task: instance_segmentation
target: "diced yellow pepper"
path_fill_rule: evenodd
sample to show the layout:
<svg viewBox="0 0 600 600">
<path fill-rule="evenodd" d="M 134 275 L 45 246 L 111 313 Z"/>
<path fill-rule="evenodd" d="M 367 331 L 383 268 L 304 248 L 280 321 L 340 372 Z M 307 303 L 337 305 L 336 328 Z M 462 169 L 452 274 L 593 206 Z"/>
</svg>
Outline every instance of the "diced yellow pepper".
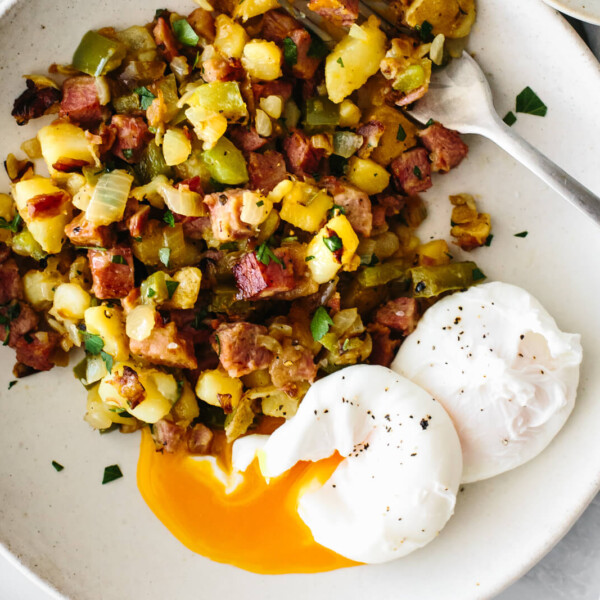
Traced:
<svg viewBox="0 0 600 600">
<path fill-rule="evenodd" d="M 280 216 L 284 220 L 299 228 L 311 232 L 317 232 L 327 217 L 327 213 L 333 206 L 333 200 L 326 192 L 315 187 L 301 182 L 295 182 L 289 192 L 284 196 Z"/>
</svg>

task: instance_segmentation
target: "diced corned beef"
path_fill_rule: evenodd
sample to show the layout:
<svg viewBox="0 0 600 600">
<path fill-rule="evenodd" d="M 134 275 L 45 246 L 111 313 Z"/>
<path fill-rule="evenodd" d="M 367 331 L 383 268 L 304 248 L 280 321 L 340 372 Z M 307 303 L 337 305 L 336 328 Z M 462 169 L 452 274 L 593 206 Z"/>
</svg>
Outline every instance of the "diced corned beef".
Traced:
<svg viewBox="0 0 600 600">
<path fill-rule="evenodd" d="M 53 169 L 62 172 L 70 173 L 80 171 L 82 167 L 92 164 L 88 160 L 65 158 L 60 158 L 57 162 L 52 165 Z"/>
<path fill-rule="evenodd" d="M 295 19 L 287 13 L 279 10 L 271 10 L 264 14 L 262 21 L 262 26 L 261 37 L 267 40 L 277 42 L 282 42 L 285 38 L 290 36 L 293 31 L 302 27 L 299 21 Z"/>
<path fill-rule="evenodd" d="M 212 347 L 218 355 L 222 365 L 231 377 L 240 377 L 259 369 L 267 368 L 273 359 L 273 352 L 259 343 L 259 337 L 268 335 L 266 327 L 245 322 L 237 323 L 224 323 L 219 326 L 211 338 Z"/>
<path fill-rule="evenodd" d="M 4 261 L 0 266 L 0 305 L 6 304 L 12 300 L 23 298 L 23 284 L 20 276 L 18 267 L 14 259 L 11 258 Z"/>
<path fill-rule="evenodd" d="M 51 332 L 36 332 L 36 333 L 20 337 L 16 343 L 16 357 L 18 362 L 32 368 L 37 371 L 48 371 L 54 367 L 51 357 L 58 344 L 59 338 L 58 334 Z"/>
<path fill-rule="evenodd" d="M 25 125 L 31 119 L 42 117 L 52 107 L 57 103 L 61 101 L 61 91 L 51 86 L 38 88 L 32 80 L 28 79 L 26 82 L 26 90 L 15 100 L 11 114 L 16 120 L 18 125 Z"/>
<path fill-rule="evenodd" d="M 154 423 L 152 430 L 155 442 L 160 448 L 169 453 L 175 452 L 180 446 L 185 436 L 185 429 L 171 422 L 164 419 L 162 419 Z"/>
<path fill-rule="evenodd" d="M 431 173 L 431 165 L 429 161 L 427 149 L 423 148 L 415 148 L 405 152 L 391 163 L 390 167 L 392 171 L 397 188 L 406 194 L 411 195 L 428 190 L 432 186 Z"/>
<path fill-rule="evenodd" d="M 269 140 L 258 135 L 255 128 L 248 129 L 246 126 L 237 125 L 239 126 L 233 126 L 228 129 L 228 135 L 236 147 L 244 152 L 253 152 L 260 149 L 266 145 Z"/>
<path fill-rule="evenodd" d="M 245 255 L 234 265 L 233 270 L 239 292 L 237 297 L 247 300 L 255 300 L 272 296 L 275 294 L 292 290 L 296 284 L 292 258 L 286 254 L 285 247 L 272 251 L 278 257 L 279 263 L 270 258 L 268 266 L 258 260 L 256 253 L 250 253 Z"/>
<path fill-rule="evenodd" d="M 60 114 L 61 118 L 67 118 L 72 122 L 85 128 L 90 128 L 96 126 L 108 116 L 108 110 L 101 106 L 95 78 L 87 75 L 82 75 L 66 79 L 63 85 L 63 98 L 61 103 Z"/>
<path fill-rule="evenodd" d="M 378 310 L 375 317 L 375 322 L 396 331 L 400 332 L 404 335 L 409 335 L 416 327 L 419 318 L 417 302 L 415 298 L 407 297 L 400 297 L 389 302 Z"/>
<path fill-rule="evenodd" d="M 183 231 L 185 236 L 191 239 L 198 240 L 204 239 L 205 233 L 211 229 L 211 219 L 208 217 L 192 217 L 183 221 Z"/>
<path fill-rule="evenodd" d="M 312 146 L 308 137 L 300 130 L 296 130 L 293 134 L 284 140 L 283 145 L 289 170 L 293 173 L 300 176 L 307 174 L 312 174 L 318 171 L 323 153 L 323 149 L 316 149 Z"/>
<path fill-rule="evenodd" d="M 0 264 L 4 262 L 10 257 L 11 253 L 11 249 L 5 244 L 1 242 L 0 243 Z"/>
<path fill-rule="evenodd" d="M 383 207 L 385 216 L 390 217 L 400 214 L 406 203 L 406 199 L 405 197 L 393 194 L 381 194 L 376 197 L 376 204 L 381 207 Z"/>
<path fill-rule="evenodd" d="M 116 130 L 116 140 L 112 148 L 113 154 L 125 161 L 132 164 L 139 162 L 141 153 L 147 143 L 152 137 L 148 129 L 146 122 L 140 117 L 135 117 L 117 114 L 112 117 L 111 124 Z"/>
<path fill-rule="evenodd" d="M 265 194 L 274 189 L 276 185 L 286 178 L 287 172 L 285 161 L 283 155 L 275 151 L 269 150 L 262 154 L 252 152 L 249 156 L 248 163 L 249 182 L 250 186 L 253 190 L 259 190 Z"/>
<path fill-rule="evenodd" d="M 186 18 L 194 30 L 202 40 L 202 47 L 213 43 L 216 35 L 215 18 L 210 12 L 202 8 L 197 8 Z"/>
<path fill-rule="evenodd" d="M 274 385 L 283 390 L 291 396 L 295 396 L 297 392 L 297 387 L 295 384 L 302 382 L 313 382 L 317 374 L 317 366 L 315 365 L 312 353 L 306 348 L 300 345 L 293 345 L 290 341 L 286 341 L 282 350 L 273 360 L 269 368 L 269 372 Z"/>
<path fill-rule="evenodd" d="M 378 229 L 382 227 L 386 224 L 386 207 L 379 205 L 372 205 L 372 225 L 373 229 Z"/>
<path fill-rule="evenodd" d="M 237 189 L 214 193 L 204 197 L 204 203 L 209 209 L 214 237 L 220 241 L 231 241 L 252 235 L 252 229 L 241 220 L 241 214 L 243 203 L 243 198 L 244 190 Z"/>
<path fill-rule="evenodd" d="M 306 244 L 292 243 L 294 244 L 287 244 L 282 248 L 274 250 L 275 255 L 280 257 L 285 264 L 292 265 L 295 282 L 293 288 L 288 291 L 282 291 L 275 294 L 278 299 L 289 301 L 314 294 L 319 291 L 319 286 L 310 275 L 307 265 L 306 258 Z"/>
<path fill-rule="evenodd" d="M 234 81 L 241 81 L 244 77 L 245 73 L 240 60 L 233 58 L 226 58 L 218 55 L 203 62 L 202 65 L 203 73 L 202 77 L 207 83 L 219 81 L 221 82 Z"/>
<path fill-rule="evenodd" d="M 353 229 L 362 236 L 369 237 L 371 234 L 373 223 L 373 219 L 371 202 L 368 195 L 359 189 L 349 184 L 344 183 L 333 177 L 327 177 L 322 180 L 321 183 L 333 197 L 334 204 L 342 207 Z"/>
<path fill-rule="evenodd" d="M 43 218 L 47 218 L 59 215 L 62 211 L 63 206 L 70 200 L 70 196 L 64 190 L 53 194 L 44 194 L 35 196 L 27 201 L 27 207 L 29 216 L 33 219 Z"/>
<path fill-rule="evenodd" d="M 0 307 L 0 342 L 4 343 L 8 334 L 8 345 L 13 348 L 15 347 L 19 338 L 37 328 L 39 321 L 39 316 L 28 304 L 21 302 L 17 302 L 8 306 Z"/>
<path fill-rule="evenodd" d="M 193 177 L 189 178 L 182 181 L 177 184 L 177 188 L 180 189 L 185 188 L 191 191 L 196 193 L 203 194 L 202 180 L 198 175 Z"/>
<path fill-rule="evenodd" d="M 197 366 L 193 345 L 188 336 L 178 331 L 174 321 L 164 326 L 155 326 L 150 336 L 142 341 L 130 339 L 130 348 L 131 352 L 151 362 L 175 368 L 190 369 L 194 370 Z"/>
<path fill-rule="evenodd" d="M 195 454 L 208 454 L 210 450 L 211 445 L 214 435 L 211 429 L 199 422 L 198 424 L 194 425 L 192 429 L 188 431 L 187 438 L 188 451 Z"/>
<path fill-rule="evenodd" d="M 153 34 L 155 41 L 162 56 L 170 63 L 179 53 L 179 45 L 167 20 L 163 17 L 159 17 L 156 25 L 153 30 Z"/>
<path fill-rule="evenodd" d="M 126 297 L 134 287 L 134 269 L 132 251 L 129 247 L 121 246 L 106 250 L 88 250 L 88 258 L 93 281 L 93 294 L 99 299 L 113 299 Z"/>
<path fill-rule="evenodd" d="M 312 0 L 308 5 L 309 9 L 315 12 L 335 25 L 345 27 L 349 27 L 357 20 L 359 13 L 359 0 Z"/>
<path fill-rule="evenodd" d="M 423 85 L 407 93 L 398 91 L 394 91 L 389 94 L 388 98 L 391 98 L 397 106 L 406 106 L 422 98 L 426 94 L 428 90 L 428 86 Z"/>
<path fill-rule="evenodd" d="M 198 313 L 193 309 L 174 309 L 168 313 L 171 321 L 176 324 L 178 331 L 184 334 L 196 345 L 207 343 L 212 332 L 209 328 L 198 324 Z"/>
<path fill-rule="evenodd" d="M 282 79 L 277 79 L 279 80 L 260 82 L 252 82 L 252 89 L 256 103 L 258 103 L 261 98 L 265 98 L 271 96 L 281 96 L 285 102 L 291 98 L 293 91 L 293 82 Z"/>
<path fill-rule="evenodd" d="M 335 292 L 327 301 L 325 304 L 326 307 L 330 309 L 330 316 L 332 316 L 341 310 L 341 296 L 339 292 Z"/>
<path fill-rule="evenodd" d="M 146 391 L 139 378 L 137 372 L 128 366 L 124 366 L 122 374 L 113 376 L 113 381 L 118 388 L 120 395 L 126 399 L 130 408 L 133 409 L 142 402 L 143 402 L 146 397 Z"/>
<path fill-rule="evenodd" d="M 150 205 L 139 205 L 138 209 L 126 220 L 126 225 L 132 237 L 141 237 L 150 215 Z"/>
<path fill-rule="evenodd" d="M 432 168 L 434 172 L 442 171 L 446 172 L 459 165 L 468 153 L 468 147 L 462 140 L 459 133 L 453 130 L 448 129 L 439 123 L 434 123 L 419 134 L 424 145 L 430 152 L 430 159 L 432 163 Z"/>
<path fill-rule="evenodd" d="M 102 159 L 111 149 L 116 139 L 117 131 L 115 126 L 105 124 L 103 121 L 97 129 L 95 133 L 93 133 L 86 131 L 86 136 L 92 145 L 96 146 L 95 154 Z"/>
<path fill-rule="evenodd" d="M 291 32 L 290 37 L 296 46 L 297 52 L 297 61 L 292 67 L 292 74 L 299 79 L 308 80 L 313 78 L 321 62 L 321 58 L 312 57 L 308 55 L 313 41 L 311 36 L 307 30 L 303 28 L 298 28 Z"/>
<path fill-rule="evenodd" d="M 385 126 L 380 121 L 372 120 L 363 125 L 357 130 L 357 134 L 363 136 L 364 140 L 363 145 L 358 152 L 359 157 L 364 159 L 369 158 L 374 149 L 379 145 L 379 142 L 385 131 Z"/>
<path fill-rule="evenodd" d="M 391 339 L 390 335 L 391 333 L 390 329 L 378 323 L 374 323 L 369 325 L 367 329 L 372 338 L 372 350 L 369 359 L 370 364 L 379 365 L 389 367 L 394 357 L 399 342 Z"/>
</svg>

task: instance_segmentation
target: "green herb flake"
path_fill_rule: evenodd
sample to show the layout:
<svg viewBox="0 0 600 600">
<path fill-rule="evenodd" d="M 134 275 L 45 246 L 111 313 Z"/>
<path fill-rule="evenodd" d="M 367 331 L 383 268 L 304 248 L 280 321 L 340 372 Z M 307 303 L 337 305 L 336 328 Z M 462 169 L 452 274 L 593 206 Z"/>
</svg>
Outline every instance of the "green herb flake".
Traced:
<svg viewBox="0 0 600 600">
<path fill-rule="evenodd" d="M 12 389 L 18 382 L 17 380 L 12 380 L 14 381 L 10 381 L 8 385 L 8 390 Z"/>
<path fill-rule="evenodd" d="M 175 222 L 174 215 L 171 210 L 167 210 L 164 214 L 163 216 L 163 220 L 168 226 L 174 228 L 175 226 Z"/>
<path fill-rule="evenodd" d="M 311 44 L 307 53 L 307 57 L 321 59 L 329 54 L 329 50 L 327 46 L 321 39 L 316 36 L 312 36 Z"/>
<path fill-rule="evenodd" d="M 169 266 L 171 252 L 170 248 L 164 247 L 160 248 L 158 252 L 158 256 L 160 261 L 164 266 L 168 268 Z"/>
<path fill-rule="evenodd" d="M 124 476 L 119 466 L 117 464 L 105 467 L 104 472 L 102 483 L 103 485 L 113 481 Z"/>
<path fill-rule="evenodd" d="M 217 353 L 219 357 L 221 353 L 221 344 L 219 336 L 216 333 L 215 336 L 215 340 L 217 344 L 218 349 Z"/>
<path fill-rule="evenodd" d="M 345 68 L 345 66 L 342 57 L 339 57 L 336 62 L 343 68 Z"/>
<path fill-rule="evenodd" d="M 269 265 L 271 260 L 280 265 L 283 265 L 282 261 L 275 255 L 269 246 L 267 242 L 265 242 L 259 246 L 256 251 L 256 256 L 257 260 L 267 266 Z"/>
<path fill-rule="evenodd" d="M 516 98 L 516 112 L 518 112 L 543 117 L 547 114 L 547 107 L 537 95 L 530 87 L 526 87 Z"/>
<path fill-rule="evenodd" d="M 485 274 L 478 268 L 474 268 L 472 272 L 472 278 L 474 282 L 477 281 L 481 280 L 486 278 Z"/>
<path fill-rule="evenodd" d="M 112 372 L 113 362 L 114 364 L 113 358 L 112 356 L 103 350 L 99 353 L 106 366 L 107 370 L 109 374 Z"/>
<path fill-rule="evenodd" d="M 199 37 L 186 19 L 179 19 L 172 24 L 173 30 L 179 42 L 187 46 L 196 47 L 200 41 Z"/>
<path fill-rule="evenodd" d="M 315 256 L 311 255 L 306 257 L 305 258 L 305 262 L 309 262 L 315 259 Z"/>
<path fill-rule="evenodd" d="M 427 128 L 431 126 L 436 123 L 435 122 L 434 119 L 430 118 L 425 125 L 426 129 Z"/>
<path fill-rule="evenodd" d="M 134 150 L 129 148 L 127 148 L 122 150 L 123 156 L 127 159 L 131 159 L 133 158 Z"/>
<path fill-rule="evenodd" d="M 135 89 L 134 91 L 139 97 L 141 109 L 145 111 L 149 108 L 153 101 L 157 97 L 146 87 L 142 86 Z"/>
<path fill-rule="evenodd" d="M 167 288 L 168 298 L 171 299 L 176 291 L 180 284 L 178 281 L 174 281 L 168 280 L 165 283 Z"/>
<path fill-rule="evenodd" d="M 484 245 L 487 247 L 491 246 L 492 241 L 494 236 L 492 235 L 494 234 L 489 234 L 485 241 Z"/>
<path fill-rule="evenodd" d="M 261 201 L 256 202 L 256 206 L 258 207 L 262 207 L 264 205 L 264 201 L 263 200 L 259 200 Z"/>
<path fill-rule="evenodd" d="M 514 237 L 523 238 L 527 237 L 528 233 L 528 231 L 524 231 L 514 234 Z"/>
<path fill-rule="evenodd" d="M 434 37 L 432 31 L 433 33 L 433 25 L 425 20 L 421 25 L 416 27 L 417 30 L 423 42 L 428 43 L 432 41 Z"/>
<path fill-rule="evenodd" d="M 125 258 L 121 255 L 115 255 L 111 258 L 111 262 L 115 264 L 127 264 L 127 262 Z"/>
<path fill-rule="evenodd" d="M 400 124 L 399 124 L 397 133 L 396 138 L 399 141 L 403 141 L 406 139 L 407 135 L 402 125 Z"/>
<path fill-rule="evenodd" d="M 237 251 L 238 249 L 238 244 L 235 242 L 227 242 L 225 243 L 220 245 L 219 249 L 225 251 Z"/>
<path fill-rule="evenodd" d="M 59 463 L 58 462 L 53 460 L 51 464 L 55 469 L 58 472 L 62 471 L 64 468 L 64 466 Z"/>
<path fill-rule="evenodd" d="M 156 291 L 151 287 L 149 287 L 147 291 L 147 297 L 150 298 L 154 297 L 156 295 Z"/>
<path fill-rule="evenodd" d="M 320 341 L 329 330 L 330 326 L 333 325 L 333 321 L 325 308 L 321 306 L 315 312 L 311 321 L 310 328 L 314 341 Z"/>
<path fill-rule="evenodd" d="M 290 66 L 296 65 L 298 60 L 298 49 L 296 44 L 291 37 L 287 37 L 283 39 L 283 53 L 285 62 Z"/>
<path fill-rule="evenodd" d="M 291 243 L 299 241 L 297 236 L 287 236 L 289 237 L 282 238 L 281 243 Z"/>
<path fill-rule="evenodd" d="M 345 215 L 347 214 L 346 210 L 343 206 L 336 204 L 334 204 L 332 208 L 328 210 L 328 218 L 330 219 L 336 216 L 337 215 Z"/>
<path fill-rule="evenodd" d="M 350 339 L 348 338 L 346 338 L 342 346 L 342 351 L 346 352 L 348 348 L 350 343 Z"/>
<path fill-rule="evenodd" d="M 133 237 L 133 239 L 134 241 L 140 243 L 138 242 L 142 242 L 142 237 L 140 236 L 137 236 Z"/>
<path fill-rule="evenodd" d="M 13 233 L 17 233 L 20 224 L 22 220 L 21 216 L 17 213 L 11 221 L 7 221 L 5 218 L 0 217 L 0 229 L 7 229 Z"/>
<path fill-rule="evenodd" d="M 157 20 L 168 12 L 166 8 L 165 10 L 164 8 L 162 9 L 157 9 L 155 13 L 154 20 Z"/>
<path fill-rule="evenodd" d="M 342 249 L 343 247 L 343 243 L 341 239 L 338 235 L 334 234 L 330 236 L 323 238 L 323 242 L 332 253 Z"/>
<path fill-rule="evenodd" d="M 86 332 L 84 335 L 84 343 L 86 352 L 93 355 L 97 355 L 101 352 L 104 347 L 104 342 L 102 338 L 98 335 L 92 334 Z"/>
<path fill-rule="evenodd" d="M 509 111 L 504 117 L 503 119 L 504 123 L 508 125 L 510 127 L 516 123 L 517 119 L 516 115 L 511 111 Z"/>
<path fill-rule="evenodd" d="M 417 166 L 415 165 L 413 169 L 413 174 L 420 180 L 423 178 L 421 169 Z"/>
<path fill-rule="evenodd" d="M 194 62 L 192 66 L 192 69 L 195 69 L 199 63 L 200 59 L 200 53 L 198 52 L 197 51 L 196 56 Z"/>
</svg>

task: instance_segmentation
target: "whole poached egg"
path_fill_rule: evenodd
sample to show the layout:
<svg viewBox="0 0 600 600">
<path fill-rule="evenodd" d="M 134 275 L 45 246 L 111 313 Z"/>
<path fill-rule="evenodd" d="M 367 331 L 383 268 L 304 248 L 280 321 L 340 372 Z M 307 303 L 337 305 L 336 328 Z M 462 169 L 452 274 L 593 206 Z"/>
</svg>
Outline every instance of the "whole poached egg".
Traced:
<svg viewBox="0 0 600 600">
<path fill-rule="evenodd" d="M 552 317 L 532 295 L 517 286 L 493 281 L 446 297 L 427 310 L 413 333 L 405 340 L 392 364 L 392 369 L 423 387 L 441 403 L 451 416 L 461 441 L 464 467 L 462 480 L 466 483 L 488 478 L 517 467 L 533 458 L 545 448 L 563 426 L 574 406 L 582 354 L 580 335 L 561 332 Z"/>
</svg>

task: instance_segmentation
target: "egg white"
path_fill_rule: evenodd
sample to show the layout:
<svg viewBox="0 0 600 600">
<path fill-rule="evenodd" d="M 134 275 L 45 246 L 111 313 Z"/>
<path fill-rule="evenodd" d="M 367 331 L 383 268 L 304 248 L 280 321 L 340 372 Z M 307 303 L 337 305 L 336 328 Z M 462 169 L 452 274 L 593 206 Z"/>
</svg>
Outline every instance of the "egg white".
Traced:
<svg viewBox="0 0 600 600">
<path fill-rule="evenodd" d="M 464 467 L 463 482 L 471 482 L 491 477 L 516 467 L 532 459 L 546 447 L 562 427 L 574 407 L 582 353 L 579 335 L 561 332 L 553 319 L 538 301 L 525 290 L 506 283 L 492 282 L 446 297 L 427 310 L 416 329 L 403 343 L 391 368 L 423 387 L 441 403 L 451 416 L 461 441 Z"/>
</svg>

